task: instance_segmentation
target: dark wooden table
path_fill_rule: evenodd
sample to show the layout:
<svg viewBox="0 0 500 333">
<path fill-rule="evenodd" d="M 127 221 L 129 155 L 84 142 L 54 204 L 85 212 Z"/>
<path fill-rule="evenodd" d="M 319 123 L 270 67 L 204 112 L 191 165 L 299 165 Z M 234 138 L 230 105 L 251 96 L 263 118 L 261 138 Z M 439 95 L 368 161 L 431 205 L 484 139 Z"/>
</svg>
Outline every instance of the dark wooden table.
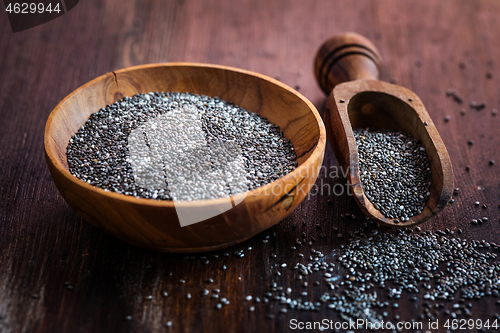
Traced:
<svg viewBox="0 0 500 333">
<path fill-rule="evenodd" d="M 340 320 L 339 314 L 325 307 L 319 312 L 290 311 L 280 315 L 277 302 L 261 303 L 246 302 L 245 295 L 263 296 L 274 282 L 303 291 L 288 269 L 278 278 L 276 264 L 289 261 L 295 254 L 290 248 L 303 232 L 316 238 L 315 248 L 331 256 L 348 237 L 338 238 L 331 228 L 338 227 L 345 235 L 360 228 L 363 218 L 353 199 L 346 195 L 337 196 L 315 195 L 306 200 L 287 218 L 271 229 L 244 243 L 228 249 L 229 257 L 209 258 L 209 265 L 199 259 L 187 260 L 181 255 L 153 252 L 130 246 L 87 224 L 65 203 L 52 182 L 43 154 L 43 137 L 45 121 L 56 104 L 73 90 L 99 75 L 128 66 L 153 62 L 191 61 L 221 64 L 249 69 L 277 78 L 300 91 L 322 111 L 325 99 L 314 79 L 312 65 L 316 50 L 327 37 L 345 31 L 356 31 L 371 39 L 379 49 L 384 61 L 382 80 L 391 80 L 416 92 L 422 99 L 439 130 L 451 156 L 455 175 L 455 186 L 462 190 L 455 203 L 422 227 L 428 230 L 463 228 L 465 238 L 500 242 L 500 115 L 492 116 L 492 110 L 500 107 L 500 1 L 401 1 L 397 0 L 317 1 L 253 0 L 249 1 L 189 0 L 167 1 L 83 0 L 68 14 L 41 26 L 13 34 L 4 11 L 0 14 L 0 332 L 199 332 L 208 331 L 225 332 L 288 331 L 289 320 Z M 500 309 L 492 297 L 477 302 L 472 318 L 492 318 Z M 217 311 L 214 299 L 200 297 L 201 289 L 218 287 L 231 304 Z M 399 312 L 402 320 L 414 319 L 423 306 L 402 297 Z M 306 289 L 314 302 L 327 289 L 325 285 L 315 286 L 311 283 Z M 460 106 L 445 94 L 449 88 L 457 90 L 465 102 Z M 346 184 L 342 177 L 326 178 L 322 175 L 317 184 Z M 329 145 L 324 164 L 328 167 L 338 165 Z M 491 221 L 477 227 L 470 224 L 471 218 L 488 216 Z M 487 104 L 485 110 L 477 111 L 468 107 L 471 101 Z M 357 220 L 341 218 L 343 213 L 356 213 Z M 486 210 L 474 207 L 475 200 L 488 205 Z M 232 254 L 242 248 L 246 257 L 238 258 Z M 265 235 L 271 235 L 269 243 L 261 243 Z M 215 280 L 210 286 L 204 283 L 209 277 Z M 276 314 L 275 319 L 266 319 L 268 313 Z M 459 115 L 462 108 L 467 110 L 466 116 Z M 443 119 L 448 115 L 452 118 L 447 124 Z M 248 311 L 251 304 L 255 306 L 255 312 Z M 164 327 L 169 320 L 173 327 Z M 466 145 L 472 138 L 474 146 Z"/>
</svg>

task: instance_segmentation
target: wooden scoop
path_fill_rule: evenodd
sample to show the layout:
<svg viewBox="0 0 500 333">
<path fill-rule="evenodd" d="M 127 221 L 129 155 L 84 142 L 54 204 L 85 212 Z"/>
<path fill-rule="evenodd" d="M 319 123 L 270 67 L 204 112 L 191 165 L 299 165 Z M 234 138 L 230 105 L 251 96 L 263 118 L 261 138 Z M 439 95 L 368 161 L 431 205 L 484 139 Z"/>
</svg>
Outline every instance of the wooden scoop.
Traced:
<svg viewBox="0 0 500 333">
<path fill-rule="evenodd" d="M 441 211 L 450 200 L 453 189 L 453 176 L 451 162 L 445 146 L 422 102 L 416 94 L 409 90 L 400 86 L 378 81 L 381 62 L 379 53 L 373 44 L 361 35 L 354 33 L 345 33 L 329 39 L 322 45 L 317 53 L 314 66 L 316 79 L 323 91 L 329 95 L 324 115 L 328 138 L 341 167 L 348 171 L 347 179 L 356 202 L 365 214 L 379 223 L 388 226 L 407 227 L 424 222 Z M 411 133 L 416 138 L 420 140 L 428 155 L 432 170 L 430 196 L 421 214 L 415 215 L 405 222 L 395 223 L 394 219 L 388 218 L 375 208 L 364 193 L 360 178 L 358 154 L 352 128 L 388 129 Z"/>
</svg>

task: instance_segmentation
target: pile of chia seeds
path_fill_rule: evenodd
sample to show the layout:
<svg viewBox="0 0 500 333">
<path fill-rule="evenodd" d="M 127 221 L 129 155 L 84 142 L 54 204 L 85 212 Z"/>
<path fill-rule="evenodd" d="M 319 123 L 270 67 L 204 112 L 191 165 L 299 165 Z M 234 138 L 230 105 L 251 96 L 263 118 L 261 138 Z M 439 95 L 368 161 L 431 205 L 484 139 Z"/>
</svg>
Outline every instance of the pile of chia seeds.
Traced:
<svg viewBox="0 0 500 333">
<path fill-rule="evenodd" d="M 312 301 L 308 293 L 276 283 L 272 284 L 271 291 L 263 297 L 263 302 L 276 301 L 280 304 L 280 312 L 285 313 L 289 310 L 318 311 L 325 306 L 338 312 L 343 320 L 356 322 L 358 318 L 379 327 L 382 321 L 400 321 L 399 315 L 389 320 L 387 312 L 399 307 L 398 298 L 409 297 L 411 301 L 420 301 L 424 311 L 408 321 L 421 321 L 425 318 L 433 320 L 442 313 L 452 319 L 470 315 L 475 300 L 488 296 L 496 297 L 500 305 L 500 263 L 496 260 L 500 245 L 483 241 L 470 241 L 455 237 L 453 230 L 421 232 L 419 226 L 416 229 L 399 230 L 395 233 L 382 233 L 375 229 L 370 232 L 363 230 L 352 233 L 350 241 L 347 246 L 341 246 L 340 252 L 324 253 L 310 248 L 307 254 L 300 253 L 288 263 L 279 264 L 280 267 L 288 267 L 297 273 L 286 273 L 301 281 L 301 286 L 306 290 L 308 283 L 316 285 L 326 284 L 331 291 L 318 295 L 313 295 L 316 300 Z M 390 301 L 381 302 L 382 295 L 386 295 Z"/>
<path fill-rule="evenodd" d="M 430 163 L 425 149 L 418 140 L 409 134 L 395 131 L 384 131 L 365 129 L 356 129 L 354 133 L 358 150 L 360 174 L 364 192 L 372 204 L 386 217 L 395 219 L 396 224 L 400 221 L 408 221 L 410 217 L 421 213 L 430 195 L 431 177 Z"/>
<path fill-rule="evenodd" d="M 480 304 L 476 301 L 486 297 L 496 298 L 496 304 L 500 306 L 500 263 L 495 252 L 500 252 L 500 245 L 484 241 L 472 241 L 461 238 L 462 230 L 428 231 L 422 232 L 419 227 L 386 233 L 372 221 L 367 219 L 360 229 L 350 234 L 348 243 L 328 252 L 322 252 L 314 249 L 325 237 L 320 235 L 320 240 L 302 231 L 291 248 L 293 255 L 281 262 L 275 253 L 264 260 L 269 275 L 266 283 L 269 291 L 263 294 L 229 295 L 218 288 L 222 282 L 209 278 L 204 282 L 200 296 L 212 304 L 215 310 L 228 306 L 236 299 L 244 300 L 244 310 L 252 312 L 261 310 L 266 311 L 266 318 L 271 319 L 291 313 L 291 319 L 298 315 L 296 311 L 308 311 L 317 312 L 329 309 L 336 312 L 343 321 L 357 323 L 358 319 L 376 328 L 389 328 L 399 322 L 408 323 L 426 323 L 437 318 L 469 318 Z M 207 265 L 215 265 L 214 269 L 207 267 L 207 274 L 216 276 L 220 270 L 227 270 L 226 258 L 232 255 L 242 260 L 251 260 L 251 252 L 260 249 L 249 247 L 241 247 L 228 252 L 221 252 L 197 256 L 185 256 L 186 264 L 199 268 L 198 260 Z M 414 318 L 402 318 L 398 313 L 399 303 L 408 299 L 421 305 L 421 311 L 405 312 Z M 262 246 L 276 248 L 277 233 L 269 233 L 261 236 Z M 491 318 L 491 325 L 500 325 L 500 313 Z M 184 297 L 189 299 L 198 291 L 193 290 Z M 164 291 L 162 296 L 169 297 L 169 291 Z M 183 285 L 186 280 L 182 279 L 178 282 Z M 425 331 L 425 325 L 423 330 L 413 329 L 417 332 Z M 166 325 L 173 325 L 169 320 Z"/>
<path fill-rule="evenodd" d="M 67 159 L 70 172 L 78 178 L 90 184 L 110 191 L 138 197 L 165 200 L 195 200 L 215 198 L 242 193 L 272 182 L 297 168 L 296 156 L 292 145 L 283 135 L 278 126 L 270 122 L 265 118 L 219 98 L 187 93 L 165 92 L 153 92 L 124 98 L 95 112 L 70 140 L 67 150 Z"/>
</svg>

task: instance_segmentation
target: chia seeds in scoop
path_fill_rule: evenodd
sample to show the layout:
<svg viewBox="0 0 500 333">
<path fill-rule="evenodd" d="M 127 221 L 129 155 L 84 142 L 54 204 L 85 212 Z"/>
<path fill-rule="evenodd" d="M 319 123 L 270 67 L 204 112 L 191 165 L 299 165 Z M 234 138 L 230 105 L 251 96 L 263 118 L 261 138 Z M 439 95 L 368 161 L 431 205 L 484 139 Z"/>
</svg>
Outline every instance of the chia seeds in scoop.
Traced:
<svg viewBox="0 0 500 333">
<path fill-rule="evenodd" d="M 359 160 L 360 176 L 365 194 L 376 209 L 389 218 L 393 218 L 397 221 L 408 221 L 410 217 L 421 213 L 430 195 L 431 177 L 430 163 L 425 149 L 418 140 L 409 134 L 395 131 L 382 131 L 366 129 L 356 129 L 354 133 L 357 145 Z"/>
<path fill-rule="evenodd" d="M 217 198 L 243 193 L 272 182 L 297 168 L 296 156 L 292 145 L 283 135 L 278 126 L 257 114 L 218 98 L 186 93 L 156 92 L 126 97 L 95 112 L 70 140 L 67 150 L 67 159 L 70 172 L 78 178 L 94 186 L 119 193 L 144 198 L 167 200 L 197 200 Z"/>
</svg>

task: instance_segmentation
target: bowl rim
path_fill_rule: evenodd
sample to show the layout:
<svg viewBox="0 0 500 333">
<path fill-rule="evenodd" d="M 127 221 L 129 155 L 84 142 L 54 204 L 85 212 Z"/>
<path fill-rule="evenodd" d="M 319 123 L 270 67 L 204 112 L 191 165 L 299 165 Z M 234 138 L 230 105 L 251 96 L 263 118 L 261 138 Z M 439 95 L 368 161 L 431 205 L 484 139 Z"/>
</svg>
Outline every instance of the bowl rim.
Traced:
<svg viewBox="0 0 500 333">
<path fill-rule="evenodd" d="M 316 108 L 308 99 L 298 92 L 287 85 L 271 77 L 255 72 L 239 68 L 228 66 L 212 64 L 192 62 L 169 62 L 165 63 L 153 63 L 127 67 L 104 74 L 84 84 L 76 89 L 59 102 L 51 112 L 46 122 L 44 133 L 44 147 L 46 159 L 57 169 L 66 180 L 81 188 L 112 199 L 122 201 L 129 203 L 157 207 L 172 207 L 213 206 L 230 203 L 235 206 L 234 202 L 242 203 L 246 197 L 252 197 L 261 192 L 270 193 L 265 190 L 269 190 L 280 181 L 287 181 L 299 174 L 303 174 L 307 175 L 307 170 L 310 162 L 318 158 L 318 155 L 323 155 L 326 147 L 326 130 L 322 119 Z M 98 81 L 110 76 L 135 70 L 156 67 L 188 67 L 211 68 L 226 71 L 230 71 L 255 77 L 270 82 L 295 95 L 307 105 L 314 116 L 319 130 L 319 137 L 310 156 L 304 162 L 291 172 L 272 182 L 249 191 L 232 196 L 212 199 L 207 199 L 192 201 L 159 200 L 155 199 L 140 198 L 103 189 L 89 184 L 72 175 L 68 169 L 66 169 L 56 156 L 53 149 L 55 144 L 51 138 L 50 133 L 55 130 L 52 125 L 53 119 L 63 105 L 72 97 L 82 90 Z"/>
</svg>

